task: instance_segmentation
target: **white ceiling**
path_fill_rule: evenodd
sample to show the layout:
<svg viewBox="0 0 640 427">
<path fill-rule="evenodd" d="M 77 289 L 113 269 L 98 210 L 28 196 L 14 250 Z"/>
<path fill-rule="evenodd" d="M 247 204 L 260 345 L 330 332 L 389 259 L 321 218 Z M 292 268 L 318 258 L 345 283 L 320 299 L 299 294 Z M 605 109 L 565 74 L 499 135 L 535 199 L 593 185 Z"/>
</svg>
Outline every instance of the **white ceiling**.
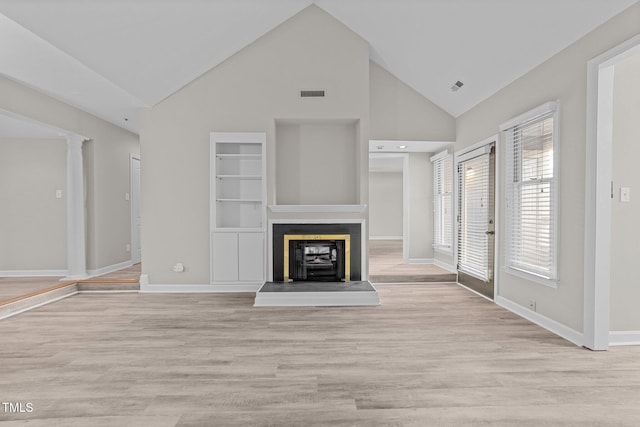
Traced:
<svg viewBox="0 0 640 427">
<path fill-rule="evenodd" d="M 207 0 L 0 0 L 0 73 L 44 92 L 134 132 L 138 131 L 137 109 L 154 105 L 292 16 L 313 3 L 328 12 L 370 43 L 372 59 L 429 99 L 456 117 L 552 56 L 638 0 Z M 465 86 L 455 93 L 449 89 L 459 79 Z"/>
</svg>

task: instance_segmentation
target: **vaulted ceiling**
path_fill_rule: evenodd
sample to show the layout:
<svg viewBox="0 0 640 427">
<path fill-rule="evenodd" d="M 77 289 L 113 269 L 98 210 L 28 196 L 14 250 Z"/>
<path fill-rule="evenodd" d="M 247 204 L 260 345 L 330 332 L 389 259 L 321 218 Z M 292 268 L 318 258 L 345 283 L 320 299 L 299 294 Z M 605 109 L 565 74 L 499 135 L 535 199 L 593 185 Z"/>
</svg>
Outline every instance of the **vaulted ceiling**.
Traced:
<svg viewBox="0 0 640 427">
<path fill-rule="evenodd" d="M 138 108 L 153 106 L 311 4 L 320 7 L 370 43 L 371 59 L 455 117 L 463 113 L 639 0 L 202 0 L 0 0 L 0 73 L 134 132 L 138 131 Z M 450 88 L 459 79 L 465 85 L 455 93 Z"/>
</svg>

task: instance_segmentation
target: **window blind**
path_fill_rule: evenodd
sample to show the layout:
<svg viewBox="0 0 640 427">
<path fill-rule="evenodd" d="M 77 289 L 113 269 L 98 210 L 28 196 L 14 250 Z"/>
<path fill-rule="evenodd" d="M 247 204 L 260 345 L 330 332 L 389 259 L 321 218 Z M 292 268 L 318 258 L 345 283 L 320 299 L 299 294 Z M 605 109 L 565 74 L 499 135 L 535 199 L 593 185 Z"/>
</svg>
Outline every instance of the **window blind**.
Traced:
<svg viewBox="0 0 640 427">
<path fill-rule="evenodd" d="M 554 111 L 550 111 L 507 129 L 508 140 L 507 151 L 506 192 L 507 196 L 506 225 L 507 231 L 506 266 L 548 279 L 556 278 L 556 194 L 556 180 L 554 168 Z"/>
<path fill-rule="evenodd" d="M 434 177 L 433 181 L 434 189 L 434 225 L 433 223 L 434 248 L 450 251 L 453 231 L 452 224 L 452 187 L 453 189 L 452 160 L 451 155 L 445 153 L 444 155 L 437 156 L 432 160 Z"/>
<path fill-rule="evenodd" d="M 492 201 L 489 194 L 490 176 L 490 154 L 484 154 L 458 163 L 458 181 L 459 187 L 458 196 L 458 270 L 486 281 L 490 280 L 489 239 L 487 233 Z"/>
</svg>

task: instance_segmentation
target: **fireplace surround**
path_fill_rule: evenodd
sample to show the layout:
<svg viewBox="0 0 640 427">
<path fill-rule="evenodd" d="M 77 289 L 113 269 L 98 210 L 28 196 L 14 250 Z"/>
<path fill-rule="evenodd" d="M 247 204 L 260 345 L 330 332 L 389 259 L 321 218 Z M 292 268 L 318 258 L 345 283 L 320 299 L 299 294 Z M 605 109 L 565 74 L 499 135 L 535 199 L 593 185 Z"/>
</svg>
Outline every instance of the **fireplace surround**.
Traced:
<svg viewBox="0 0 640 427">
<path fill-rule="evenodd" d="M 306 281 L 361 281 L 361 223 L 274 223 L 272 230 L 272 260 L 273 282 Z"/>
</svg>

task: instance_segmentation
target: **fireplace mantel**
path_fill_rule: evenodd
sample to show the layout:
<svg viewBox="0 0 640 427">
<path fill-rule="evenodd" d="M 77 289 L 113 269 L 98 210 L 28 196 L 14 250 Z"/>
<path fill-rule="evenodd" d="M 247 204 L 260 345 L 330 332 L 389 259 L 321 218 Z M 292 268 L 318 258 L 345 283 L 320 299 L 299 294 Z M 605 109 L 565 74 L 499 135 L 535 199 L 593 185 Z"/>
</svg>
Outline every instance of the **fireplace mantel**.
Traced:
<svg viewBox="0 0 640 427">
<path fill-rule="evenodd" d="M 364 211 L 367 205 L 317 205 L 269 205 L 269 209 L 273 212 L 278 213 L 360 213 Z"/>
</svg>

